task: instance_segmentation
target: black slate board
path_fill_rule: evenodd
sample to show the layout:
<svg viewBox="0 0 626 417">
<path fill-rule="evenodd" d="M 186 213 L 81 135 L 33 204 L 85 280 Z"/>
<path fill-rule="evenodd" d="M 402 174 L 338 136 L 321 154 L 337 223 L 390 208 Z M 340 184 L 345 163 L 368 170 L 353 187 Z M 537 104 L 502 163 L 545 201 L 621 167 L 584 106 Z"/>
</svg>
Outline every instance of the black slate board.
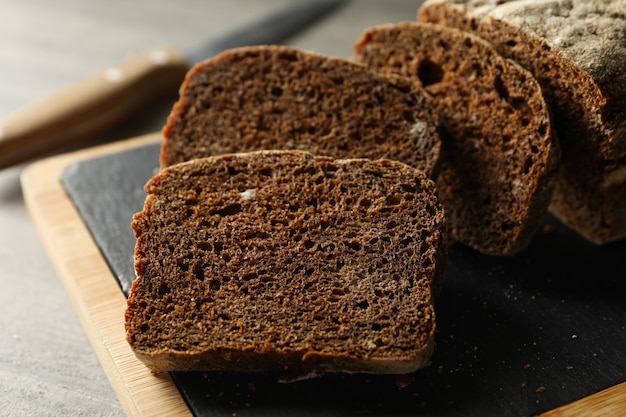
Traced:
<svg viewBox="0 0 626 417">
<path fill-rule="evenodd" d="M 459 245 L 451 249 L 442 293 L 436 301 L 438 330 L 436 335 L 437 345 L 431 366 L 406 377 L 363 375 L 331 375 L 290 384 L 277 383 L 278 373 L 171 373 L 173 378 L 193 413 L 198 416 L 332 416 L 364 415 L 373 416 L 531 416 L 576 400 L 626 380 L 626 241 L 597 247 L 581 239 L 551 217 L 546 215 L 545 227 L 536 237 L 528 250 L 515 257 L 500 258 L 485 256 Z M 158 144 L 76 163 L 68 168 L 61 180 L 126 294 L 134 277 L 132 258 L 134 239 L 129 225 L 133 214 L 141 209 L 145 197 L 143 186 L 158 167 Z"/>
</svg>

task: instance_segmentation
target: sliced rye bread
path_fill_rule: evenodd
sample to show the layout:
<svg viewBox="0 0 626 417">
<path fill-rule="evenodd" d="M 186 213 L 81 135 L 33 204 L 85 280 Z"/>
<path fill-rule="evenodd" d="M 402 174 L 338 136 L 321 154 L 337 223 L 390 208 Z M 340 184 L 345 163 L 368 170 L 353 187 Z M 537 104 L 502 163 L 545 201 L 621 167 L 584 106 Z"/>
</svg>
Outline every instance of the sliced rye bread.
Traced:
<svg viewBox="0 0 626 417">
<path fill-rule="evenodd" d="M 135 266 L 138 277 L 132 286 L 125 318 L 128 341 L 138 357 L 153 371 L 188 370 L 282 370 L 328 372 L 408 373 L 426 365 L 433 350 L 435 323 L 431 285 L 437 286 L 442 277 L 446 253 L 444 212 L 438 201 L 436 185 L 420 171 L 396 161 L 359 159 L 337 160 L 299 151 L 261 151 L 197 159 L 165 168 L 145 185 L 148 194 L 143 211 L 135 215 L 132 226 L 136 236 Z"/>
<path fill-rule="evenodd" d="M 554 116 L 554 125 L 560 141 L 563 155 L 553 201 L 550 210 L 567 225 L 590 241 L 600 244 L 613 241 L 626 237 L 626 70 L 626 12 L 626 0 L 598 0 L 502 1 L 491 3 L 480 0 L 429 0 L 419 9 L 418 20 L 442 24 L 472 32 L 492 43 L 501 55 L 516 61 L 531 72 L 539 82 Z"/>
<path fill-rule="evenodd" d="M 257 150 L 290 149 L 306 150 L 315 154 L 343 158 L 395 159 L 420 169 L 431 175 L 439 157 L 440 143 L 432 107 L 423 90 L 404 78 L 376 73 L 362 65 L 342 59 L 329 57 L 284 46 L 258 46 L 229 50 L 194 67 L 188 74 L 180 90 L 180 99 L 175 105 L 163 130 L 165 139 L 162 147 L 161 165 L 165 166 L 200 157 Z"/>
<path fill-rule="evenodd" d="M 452 28 L 422 23 L 407 22 L 394 25 L 381 25 L 365 31 L 355 47 L 356 59 L 379 71 L 393 72 L 411 78 L 428 92 L 440 117 L 442 140 L 440 171 L 436 179 L 448 220 L 451 238 L 484 253 L 492 255 L 509 255 L 519 252 L 527 246 L 538 227 L 551 199 L 559 155 L 558 144 L 551 127 L 550 116 L 539 86 L 530 73 L 511 61 L 502 58 L 488 43 L 473 35 Z"/>
</svg>

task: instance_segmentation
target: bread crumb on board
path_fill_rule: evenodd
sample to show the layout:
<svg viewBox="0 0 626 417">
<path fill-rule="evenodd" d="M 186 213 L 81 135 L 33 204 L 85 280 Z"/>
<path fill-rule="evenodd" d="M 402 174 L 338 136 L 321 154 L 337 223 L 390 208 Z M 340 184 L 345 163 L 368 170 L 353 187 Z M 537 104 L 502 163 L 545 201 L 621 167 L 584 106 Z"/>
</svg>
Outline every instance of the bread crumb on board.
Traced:
<svg viewBox="0 0 626 417">
<path fill-rule="evenodd" d="M 415 381 L 415 377 L 411 375 L 405 374 L 401 375 L 396 375 L 395 380 L 396 386 L 400 389 L 404 389 L 408 387 L 414 383 Z"/>
</svg>

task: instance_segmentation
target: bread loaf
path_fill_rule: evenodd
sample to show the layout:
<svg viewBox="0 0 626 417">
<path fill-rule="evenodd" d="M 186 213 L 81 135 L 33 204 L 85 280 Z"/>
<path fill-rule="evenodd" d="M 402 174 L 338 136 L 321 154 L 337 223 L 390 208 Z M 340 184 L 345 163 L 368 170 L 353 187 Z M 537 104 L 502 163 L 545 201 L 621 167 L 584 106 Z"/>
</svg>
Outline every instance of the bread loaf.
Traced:
<svg viewBox="0 0 626 417">
<path fill-rule="evenodd" d="M 486 2 L 482 0 L 429 0 L 419 9 L 419 20 L 442 24 L 472 32 L 491 42 L 501 55 L 513 59 L 532 72 L 541 85 L 554 117 L 554 125 L 560 140 L 563 154 L 554 199 L 550 210 L 566 224 L 589 240 L 600 244 L 626 237 L 626 70 L 626 0 L 563 0 Z"/>
<path fill-rule="evenodd" d="M 314 154 L 345 158 L 361 157 L 370 159 L 387 158 L 404 162 L 429 174 L 433 172 L 439 156 L 440 142 L 431 105 L 423 91 L 408 80 L 398 77 L 378 74 L 359 64 L 283 46 L 258 46 L 230 50 L 193 68 L 181 87 L 179 100 L 174 107 L 163 130 L 165 139 L 162 149 L 161 162 L 164 166 L 200 157 L 258 150 L 285 149 L 307 150 Z"/>
<path fill-rule="evenodd" d="M 317 372 L 407 373 L 426 365 L 433 350 L 435 323 L 431 286 L 440 285 L 445 261 L 445 220 L 434 183 L 419 171 L 397 161 L 356 159 L 338 160 L 298 151 L 259 151 L 198 159 L 166 167 L 145 185 L 148 194 L 143 211 L 135 215 L 132 226 L 137 239 L 135 254 L 136 279 L 132 287 L 125 318 L 127 338 L 136 355 L 154 371 L 187 370 L 249 370 L 282 369 Z"/>
<path fill-rule="evenodd" d="M 440 117 L 442 133 L 441 168 L 436 180 L 448 220 L 451 238 L 489 255 L 509 255 L 524 250 L 537 230 L 551 200 L 559 154 L 558 143 L 553 133 L 549 112 L 539 86 L 530 73 L 511 61 L 504 59 L 485 41 L 473 35 L 451 28 L 431 24 L 406 22 L 394 25 L 382 25 L 365 30 L 355 47 L 356 59 L 375 70 L 396 73 L 412 79 L 427 90 Z"/>
</svg>

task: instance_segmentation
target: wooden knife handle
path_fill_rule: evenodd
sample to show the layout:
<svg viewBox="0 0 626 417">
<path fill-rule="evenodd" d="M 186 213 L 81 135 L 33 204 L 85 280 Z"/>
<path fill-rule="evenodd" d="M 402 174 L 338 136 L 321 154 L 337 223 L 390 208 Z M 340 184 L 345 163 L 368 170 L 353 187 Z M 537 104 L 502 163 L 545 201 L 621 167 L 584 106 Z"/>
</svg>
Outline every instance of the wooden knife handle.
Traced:
<svg viewBox="0 0 626 417">
<path fill-rule="evenodd" d="M 175 94 L 181 84 L 188 69 L 187 63 L 181 54 L 171 49 L 159 49 L 98 73 L 35 103 L 0 121 L 0 169 L 26 161 L 77 143 L 109 128 L 118 123 L 146 104 L 166 94 Z"/>
</svg>

